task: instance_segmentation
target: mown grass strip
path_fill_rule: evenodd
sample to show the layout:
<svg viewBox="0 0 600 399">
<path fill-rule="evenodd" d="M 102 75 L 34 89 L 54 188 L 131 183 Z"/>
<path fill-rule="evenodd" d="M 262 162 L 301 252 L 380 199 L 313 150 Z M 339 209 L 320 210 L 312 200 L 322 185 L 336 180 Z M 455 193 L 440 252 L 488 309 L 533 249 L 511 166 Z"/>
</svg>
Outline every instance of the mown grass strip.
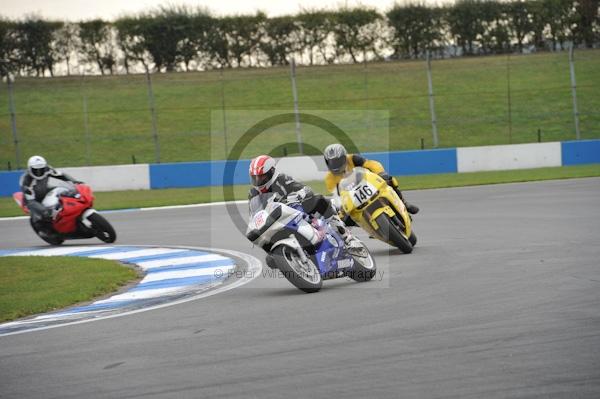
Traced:
<svg viewBox="0 0 600 399">
<path fill-rule="evenodd" d="M 593 164 L 589 165 L 542 168 L 519 170 L 496 171 L 430 175 L 412 176 L 404 176 L 399 178 L 401 187 L 404 190 L 443 188 L 467 186 L 509 183 L 548 180 L 593 177 L 600 176 L 600 164 Z"/>
<path fill-rule="evenodd" d="M 82 302 L 86 302 L 109 293 L 114 292 L 124 285 L 135 280 L 138 276 L 137 272 L 114 261 L 74 257 L 24 257 L 14 256 L 12 257 L 0 257 L 0 322 L 8 321 L 27 316 L 64 308 Z"/>
<path fill-rule="evenodd" d="M 589 177 L 600 176 L 600 164 L 589 165 L 543 168 L 520 170 L 447 174 L 408 176 L 398 177 L 402 190 L 408 190 L 427 189 L 518 182 Z M 223 201 L 225 198 L 222 187 L 202 187 L 198 188 L 103 192 L 95 193 L 96 197 L 95 205 L 97 210 L 105 210 L 182 205 Z M 0 198 L 0 217 L 19 216 L 23 214 L 11 198 Z M 242 200 L 247 198 L 249 186 L 234 186 L 234 199 Z M 323 193 L 325 189 L 323 181 L 307 182 L 315 191 Z"/>
</svg>

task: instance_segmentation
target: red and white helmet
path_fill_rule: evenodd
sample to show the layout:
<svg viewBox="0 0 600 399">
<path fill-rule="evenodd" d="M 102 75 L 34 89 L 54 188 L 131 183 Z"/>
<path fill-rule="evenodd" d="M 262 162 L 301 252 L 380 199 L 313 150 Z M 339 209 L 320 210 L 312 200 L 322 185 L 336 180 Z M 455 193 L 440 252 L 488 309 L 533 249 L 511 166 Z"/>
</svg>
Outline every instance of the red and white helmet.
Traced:
<svg viewBox="0 0 600 399">
<path fill-rule="evenodd" d="M 263 193 L 267 192 L 277 177 L 278 173 L 276 171 L 276 161 L 271 157 L 267 155 L 261 155 L 251 160 L 249 171 L 249 175 L 251 180 L 251 184 L 260 192 Z"/>
</svg>

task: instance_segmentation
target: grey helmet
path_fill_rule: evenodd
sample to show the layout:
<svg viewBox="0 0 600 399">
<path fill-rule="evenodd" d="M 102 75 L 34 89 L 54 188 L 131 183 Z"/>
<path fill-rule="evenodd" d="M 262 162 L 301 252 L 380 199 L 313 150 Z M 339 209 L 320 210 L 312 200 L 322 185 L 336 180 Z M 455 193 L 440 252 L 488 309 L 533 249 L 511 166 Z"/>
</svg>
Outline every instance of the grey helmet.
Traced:
<svg viewBox="0 0 600 399">
<path fill-rule="evenodd" d="M 331 144 L 325 148 L 324 153 L 324 159 L 327 166 L 330 171 L 334 174 L 339 175 L 344 173 L 346 169 L 347 159 L 347 152 L 343 145 L 339 144 Z"/>
</svg>

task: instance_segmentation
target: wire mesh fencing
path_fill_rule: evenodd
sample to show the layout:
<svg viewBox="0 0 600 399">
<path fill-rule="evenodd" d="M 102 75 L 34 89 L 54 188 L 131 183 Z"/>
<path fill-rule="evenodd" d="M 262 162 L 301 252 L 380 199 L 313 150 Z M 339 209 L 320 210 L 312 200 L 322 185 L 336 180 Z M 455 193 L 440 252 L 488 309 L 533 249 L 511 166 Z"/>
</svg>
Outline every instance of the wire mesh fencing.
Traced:
<svg viewBox="0 0 600 399">
<path fill-rule="evenodd" d="M 17 77 L 0 88 L 0 170 L 21 168 L 29 155 L 42 153 L 54 166 L 70 166 L 193 161 L 228 158 L 233 147 L 250 127 L 239 111 L 277 111 L 297 114 L 343 110 L 335 122 L 363 152 L 519 143 L 600 138 L 600 50 L 577 50 L 571 60 L 567 52 L 444 59 L 400 61 L 324 66 L 237 69 L 179 73 L 43 78 Z M 301 118 L 277 127 L 271 137 L 293 144 L 280 147 L 281 155 L 316 152 L 327 143 L 318 127 L 303 124 Z M 250 157 L 261 151 L 260 146 L 250 147 L 244 155 Z"/>
</svg>

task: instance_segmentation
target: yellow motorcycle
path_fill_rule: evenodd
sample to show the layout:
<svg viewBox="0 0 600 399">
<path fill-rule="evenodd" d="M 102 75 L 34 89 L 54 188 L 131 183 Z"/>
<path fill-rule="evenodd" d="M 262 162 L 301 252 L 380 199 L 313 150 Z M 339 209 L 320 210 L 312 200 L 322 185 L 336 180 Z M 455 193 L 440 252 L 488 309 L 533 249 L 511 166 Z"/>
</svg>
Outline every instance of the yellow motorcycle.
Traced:
<svg viewBox="0 0 600 399">
<path fill-rule="evenodd" d="M 385 180 L 378 175 L 364 168 L 356 167 L 345 176 L 338 185 L 339 201 L 338 203 L 341 207 L 341 216 L 350 216 L 354 222 L 374 237 L 400 249 L 403 253 L 410 253 L 417 241 L 416 236 L 412 230 L 411 218 L 404 204 L 392 187 L 387 184 Z"/>
</svg>

